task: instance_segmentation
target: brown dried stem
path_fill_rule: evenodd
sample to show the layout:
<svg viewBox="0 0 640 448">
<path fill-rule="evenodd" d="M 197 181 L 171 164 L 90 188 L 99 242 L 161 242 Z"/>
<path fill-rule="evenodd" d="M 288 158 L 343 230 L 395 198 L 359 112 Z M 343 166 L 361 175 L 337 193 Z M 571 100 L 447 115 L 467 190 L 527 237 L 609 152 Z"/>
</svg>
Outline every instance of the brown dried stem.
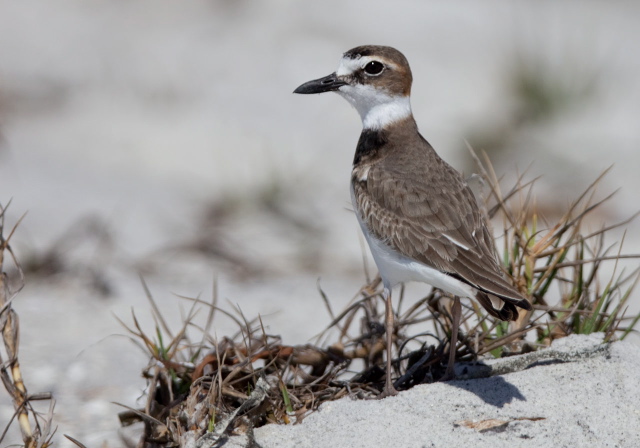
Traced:
<svg viewBox="0 0 640 448">
<path fill-rule="evenodd" d="M 53 401 L 47 414 L 43 416 L 38 415 L 31 405 L 31 401 L 38 399 L 51 399 L 50 394 L 29 395 L 22 376 L 19 360 L 19 338 L 20 330 L 18 314 L 12 306 L 13 299 L 23 287 L 24 279 L 21 267 L 14 254 L 9 243 L 24 215 L 18 221 L 11 230 L 8 237 L 4 238 L 5 215 L 7 208 L 0 205 L 0 329 L 5 348 L 6 360 L 3 359 L 2 352 L 0 352 L 0 377 L 6 390 L 12 399 L 15 411 L 14 418 L 17 420 L 25 447 L 30 448 L 48 447 L 54 432 L 51 427 L 51 423 L 53 415 Z M 4 270 L 5 253 L 9 254 L 17 272 L 17 286 L 11 286 L 9 277 Z M 0 443 L 3 440 L 13 419 L 12 419 L 0 436 Z"/>
</svg>

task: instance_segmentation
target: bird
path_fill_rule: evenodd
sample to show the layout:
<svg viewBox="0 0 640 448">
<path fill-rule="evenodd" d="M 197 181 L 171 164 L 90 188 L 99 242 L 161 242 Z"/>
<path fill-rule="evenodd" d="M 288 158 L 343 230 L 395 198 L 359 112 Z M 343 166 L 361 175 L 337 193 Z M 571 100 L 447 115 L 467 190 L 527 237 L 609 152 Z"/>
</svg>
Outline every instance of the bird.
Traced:
<svg viewBox="0 0 640 448">
<path fill-rule="evenodd" d="M 454 378 L 455 350 L 461 313 L 460 298 L 476 299 L 489 314 L 501 320 L 512 321 L 518 319 L 519 309 L 532 310 L 531 303 L 507 280 L 499 263 L 494 241 L 474 194 L 462 175 L 439 156 L 419 131 L 411 109 L 410 98 L 413 77 L 407 58 L 394 47 L 364 44 L 342 54 L 337 70 L 327 76 L 304 83 L 293 91 L 298 94 L 336 93 L 348 101 L 359 113 L 363 125 L 354 156 L 350 183 L 353 208 L 382 279 L 385 307 L 386 363 L 385 385 L 380 398 L 397 394 L 391 378 L 392 341 L 394 319 L 391 296 L 393 287 L 401 283 L 416 281 L 438 288 L 453 297 L 452 316 L 453 323 L 446 378 Z"/>
</svg>

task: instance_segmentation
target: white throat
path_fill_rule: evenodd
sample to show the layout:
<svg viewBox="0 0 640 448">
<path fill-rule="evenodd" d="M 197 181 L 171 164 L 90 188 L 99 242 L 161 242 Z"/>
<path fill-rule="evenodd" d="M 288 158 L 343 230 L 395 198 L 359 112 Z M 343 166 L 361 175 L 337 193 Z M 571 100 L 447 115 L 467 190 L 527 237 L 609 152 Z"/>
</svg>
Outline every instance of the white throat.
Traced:
<svg viewBox="0 0 640 448">
<path fill-rule="evenodd" d="M 374 106 L 363 112 L 359 111 L 363 122 L 363 128 L 372 130 L 381 129 L 391 124 L 404 119 L 412 115 L 409 96 L 394 97 L 388 102 L 382 103 Z"/>
<path fill-rule="evenodd" d="M 377 90 L 373 86 L 360 85 L 350 86 L 350 85 L 340 87 L 337 92 L 349 102 L 357 110 L 361 117 L 364 129 L 368 129 L 375 130 L 384 128 L 391 124 L 411 116 L 411 111 L 410 98 L 407 96 L 392 96 L 388 94 Z"/>
</svg>

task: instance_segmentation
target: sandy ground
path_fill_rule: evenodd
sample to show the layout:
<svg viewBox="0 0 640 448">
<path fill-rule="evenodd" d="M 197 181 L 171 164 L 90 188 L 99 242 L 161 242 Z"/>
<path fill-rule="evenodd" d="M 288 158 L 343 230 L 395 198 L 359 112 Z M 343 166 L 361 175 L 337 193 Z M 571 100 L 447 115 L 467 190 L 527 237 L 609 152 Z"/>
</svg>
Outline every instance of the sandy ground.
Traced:
<svg viewBox="0 0 640 448">
<path fill-rule="evenodd" d="M 324 405 L 300 424 L 283 426 L 271 425 L 255 430 L 255 439 L 263 448 L 282 447 L 317 447 L 354 448 L 375 446 L 416 448 L 461 446 L 490 447 L 634 447 L 640 445 L 640 386 L 635 379 L 640 365 L 640 349 L 634 344 L 618 342 L 594 356 L 580 359 L 580 355 L 589 352 L 602 341 L 598 334 L 589 336 L 574 336 L 556 342 L 550 349 L 576 357 L 575 361 L 545 360 L 533 365 L 524 371 L 482 379 L 462 380 L 418 386 L 395 397 L 372 401 L 344 399 Z M 233 440 L 228 446 L 245 446 L 242 440 Z M 518 360 L 511 358 L 497 363 L 513 362 Z"/>
<path fill-rule="evenodd" d="M 119 447 L 115 402 L 138 406 L 145 386 L 139 375 L 147 360 L 126 337 L 114 314 L 129 322 L 132 308 L 150 333 L 154 328 L 138 275 L 143 274 L 166 317 L 176 327 L 188 306 L 175 295 L 211 297 L 213 279 L 217 277 L 221 302 L 239 306 L 249 315 L 262 314 L 270 328 L 292 344 L 307 342 L 329 322 L 315 286 L 318 279 L 337 310 L 343 307 L 364 281 L 358 226 L 349 208 L 348 175 L 360 124 L 356 113 L 336 96 L 302 97 L 290 94 L 300 83 L 332 72 L 342 51 L 367 42 L 394 45 L 410 58 L 415 80 L 411 104 L 423 133 L 445 159 L 461 170 L 470 171 L 463 139 L 480 142 L 479 129 L 507 138 L 504 152 L 497 153 L 498 170 L 510 177 L 533 162 L 529 176 L 545 175 L 538 192 L 550 215 L 559 211 L 605 167 L 616 164 L 603 186 L 603 194 L 619 187 L 621 191 L 591 226 L 625 218 L 638 209 L 640 146 L 640 60 L 635 56 L 640 35 L 640 8 L 636 2 L 583 2 L 578 12 L 573 2 L 493 2 L 491 9 L 470 3 L 430 2 L 324 2 L 158 1 L 64 0 L 48 2 L 0 0 L 0 203 L 13 200 L 6 223 L 10 226 L 29 211 L 12 243 L 24 264 L 55 248 L 63 265 L 55 275 L 27 274 L 27 285 L 13 303 L 21 318 L 21 363 L 30 392 L 52 391 L 56 397 L 58 433 L 68 433 L 90 446 Z M 570 97 L 592 81 L 594 88 L 549 118 L 520 125 L 515 133 L 504 131 L 518 108 L 510 81 L 517 60 L 527 60 Z M 640 252 L 639 225 L 630 225 L 624 252 Z M 12 406 L 0 391 L 0 426 L 12 416 Z M 228 332 L 232 324 L 219 320 L 216 333 Z M 18 443 L 15 430 L 2 443 Z M 58 435 L 58 446 L 73 446 Z M 82 226 L 89 217 L 96 226 Z"/>
</svg>

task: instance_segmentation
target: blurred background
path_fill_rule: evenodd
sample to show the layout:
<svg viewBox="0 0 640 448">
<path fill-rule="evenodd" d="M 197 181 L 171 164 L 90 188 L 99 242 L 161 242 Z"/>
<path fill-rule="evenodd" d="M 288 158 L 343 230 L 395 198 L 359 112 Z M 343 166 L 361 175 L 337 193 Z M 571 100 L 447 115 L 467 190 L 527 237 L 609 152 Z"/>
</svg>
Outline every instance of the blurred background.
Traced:
<svg viewBox="0 0 640 448">
<path fill-rule="evenodd" d="M 146 383 L 139 375 L 147 360 L 113 315 L 130 323 L 132 308 L 149 334 L 155 331 L 139 276 L 143 276 L 170 323 L 176 328 L 191 304 L 177 296 L 211 298 L 215 278 L 221 306 L 238 306 L 249 318 L 261 314 L 268 329 L 291 344 L 306 343 L 330 322 L 317 289 L 318 281 L 336 309 L 342 308 L 365 281 L 362 240 L 350 206 L 348 184 L 353 154 L 361 126 L 358 114 L 336 95 L 296 96 L 291 93 L 300 83 L 334 72 L 342 52 L 361 44 L 383 44 L 399 48 L 410 60 L 414 76 L 412 106 L 421 131 L 445 160 L 468 175 L 475 171 L 465 141 L 479 151 L 487 151 L 506 187 L 525 170 L 527 180 L 542 175 L 535 189 L 539 210 L 552 221 L 607 167 L 615 165 L 600 187 L 602 197 L 620 187 L 614 199 L 602 209 L 594 228 L 627 218 L 640 208 L 640 119 L 640 4 L 636 2 L 472 2 L 352 1 L 294 2 L 115 0 L 1 1 L 0 6 L 0 203 L 12 202 L 7 215 L 7 228 L 28 212 L 11 242 L 26 272 L 26 286 L 13 303 L 21 318 L 21 364 L 29 392 L 52 391 L 57 399 L 58 446 L 72 446 L 58 435 L 68 433 L 89 446 L 119 446 L 116 402 L 138 407 Z M 639 224 L 628 225 L 624 253 L 640 253 Z M 0 399 L 0 427 L 14 414 L 9 400 Z M 215 332 L 221 337 L 235 327 L 221 318 Z M 19 441 L 14 430 L 6 443 Z"/>
</svg>

